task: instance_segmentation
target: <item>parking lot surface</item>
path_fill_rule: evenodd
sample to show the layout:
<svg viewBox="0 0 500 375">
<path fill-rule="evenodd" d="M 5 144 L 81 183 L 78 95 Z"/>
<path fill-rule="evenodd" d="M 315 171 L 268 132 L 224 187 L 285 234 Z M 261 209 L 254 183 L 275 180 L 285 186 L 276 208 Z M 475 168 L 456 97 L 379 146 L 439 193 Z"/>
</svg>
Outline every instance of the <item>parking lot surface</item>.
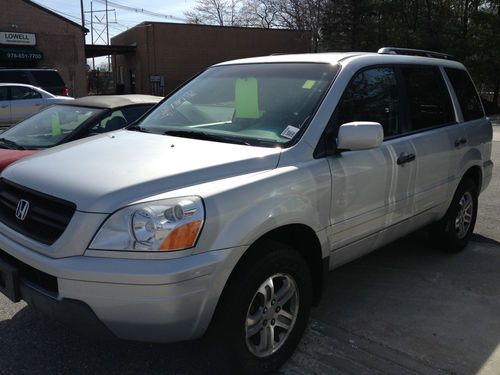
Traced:
<svg viewBox="0 0 500 375">
<path fill-rule="evenodd" d="M 330 274 L 321 306 L 313 309 L 311 323 L 296 353 L 281 370 L 283 374 L 500 374 L 500 128 L 496 127 L 493 157 L 495 164 L 494 177 L 487 191 L 482 194 L 474 238 L 464 252 L 454 255 L 444 254 L 432 246 L 432 241 L 422 232 L 410 236 L 334 271 Z M 186 343 L 174 345 L 159 345 L 124 342 L 100 342 L 80 337 L 22 303 L 14 304 L 0 295 L 0 374 L 196 374 L 221 373 L 225 370 L 216 348 L 211 348 L 204 342 Z"/>
</svg>

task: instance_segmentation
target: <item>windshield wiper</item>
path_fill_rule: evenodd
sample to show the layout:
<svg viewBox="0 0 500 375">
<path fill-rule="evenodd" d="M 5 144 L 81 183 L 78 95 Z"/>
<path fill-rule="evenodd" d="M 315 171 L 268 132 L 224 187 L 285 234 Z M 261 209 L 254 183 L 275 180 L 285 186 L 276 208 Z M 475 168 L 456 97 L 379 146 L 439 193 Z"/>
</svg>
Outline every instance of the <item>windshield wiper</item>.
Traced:
<svg viewBox="0 0 500 375">
<path fill-rule="evenodd" d="M 131 125 L 126 128 L 126 130 L 137 131 L 147 133 L 151 133 L 150 131 L 138 125 Z"/>
<path fill-rule="evenodd" d="M 220 142 L 237 144 L 246 145 L 251 145 L 249 142 L 238 139 L 212 134 L 207 133 L 199 131 L 174 130 L 167 130 L 162 134 L 166 135 L 182 137 L 187 138 L 204 140 Z"/>
<path fill-rule="evenodd" d="M 25 147 L 22 146 L 18 144 L 14 141 L 4 138 L 0 138 L 0 142 L 9 147 L 6 148 L 20 150 L 25 150 Z"/>
</svg>

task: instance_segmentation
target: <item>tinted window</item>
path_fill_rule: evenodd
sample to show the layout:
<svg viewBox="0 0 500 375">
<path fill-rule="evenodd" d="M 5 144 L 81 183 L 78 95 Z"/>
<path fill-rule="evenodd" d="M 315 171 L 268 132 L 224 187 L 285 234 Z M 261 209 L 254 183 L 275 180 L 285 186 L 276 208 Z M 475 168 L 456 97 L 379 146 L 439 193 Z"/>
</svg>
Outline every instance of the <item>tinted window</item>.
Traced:
<svg viewBox="0 0 500 375">
<path fill-rule="evenodd" d="M 403 79 L 407 93 L 410 125 L 412 130 L 417 130 L 455 122 L 454 112 L 449 94 L 443 78 L 438 67 L 430 66 L 402 66 L 401 69 Z"/>
<path fill-rule="evenodd" d="M 11 86 L 11 100 L 17 100 L 36 99 L 41 98 L 41 94 L 36 91 L 31 89 L 27 87 L 19 86 Z"/>
<path fill-rule="evenodd" d="M 451 82 L 458 99 L 462 112 L 465 121 L 481 118 L 484 116 L 480 101 L 474 86 L 469 76 L 466 71 L 457 69 L 445 68 L 445 70 Z"/>
<path fill-rule="evenodd" d="M 399 114 L 399 104 L 397 88 L 397 83 L 394 71 L 391 67 L 380 67 L 362 71 L 355 76 L 347 88 L 342 98 L 337 111 L 339 125 L 354 121 L 371 121 L 380 123 L 384 129 L 384 133 L 386 137 L 400 133 Z"/>
<path fill-rule="evenodd" d="M 54 71 L 32 71 L 31 74 L 33 75 L 39 86 L 43 87 L 58 86 L 64 86 L 64 83 L 62 79 L 58 73 Z"/>
<path fill-rule="evenodd" d="M 133 122 L 143 115 L 146 112 L 154 105 L 152 104 L 150 105 L 146 105 L 134 106 L 126 107 L 121 109 L 122 114 L 129 124 Z"/>
<path fill-rule="evenodd" d="M 31 84 L 31 83 L 28 76 L 26 72 L 20 71 L 15 71 L 3 70 L 5 71 L 0 71 L 0 82 L 7 83 L 20 83 Z"/>
<path fill-rule="evenodd" d="M 0 101 L 2 101 L 9 100 L 8 93 L 8 87 L 0 87 Z"/>
</svg>

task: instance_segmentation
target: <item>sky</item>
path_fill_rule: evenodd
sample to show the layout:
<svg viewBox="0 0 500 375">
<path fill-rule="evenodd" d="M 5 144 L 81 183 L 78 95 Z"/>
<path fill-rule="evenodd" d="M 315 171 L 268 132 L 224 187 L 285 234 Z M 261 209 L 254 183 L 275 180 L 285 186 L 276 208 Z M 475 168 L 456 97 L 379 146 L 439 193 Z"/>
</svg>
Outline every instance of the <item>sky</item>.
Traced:
<svg viewBox="0 0 500 375">
<path fill-rule="evenodd" d="M 150 0 L 146 1 L 136 0 L 108 0 L 118 4 L 144 10 L 176 17 L 183 19 L 185 11 L 191 9 L 197 0 Z M 108 12 L 110 38 L 144 21 L 171 22 L 181 22 L 183 21 L 156 17 L 138 12 L 121 9 L 108 3 L 108 9 L 115 9 L 115 12 Z M 81 24 L 81 17 L 80 0 L 33 0 L 34 2 L 51 10 L 75 22 Z M 105 44 L 104 41 L 97 37 L 100 31 L 104 30 L 103 25 L 96 24 L 94 30 L 94 38 L 95 44 Z M 92 6 L 93 10 L 105 10 L 104 0 L 92 0 Z M 90 12 L 91 8 L 91 0 L 83 0 L 84 11 Z M 94 22 L 99 22 L 96 18 L 102 18 L 106 12 L 94 13 Z M 90 31 L 90 13 L 85 14 L 86 26 Z M 88 33 L 86 42 L 90 44 L 92 42 L 90 33 Z M 105 32 L 102 36 L 106 39 Z"/>
</svg>

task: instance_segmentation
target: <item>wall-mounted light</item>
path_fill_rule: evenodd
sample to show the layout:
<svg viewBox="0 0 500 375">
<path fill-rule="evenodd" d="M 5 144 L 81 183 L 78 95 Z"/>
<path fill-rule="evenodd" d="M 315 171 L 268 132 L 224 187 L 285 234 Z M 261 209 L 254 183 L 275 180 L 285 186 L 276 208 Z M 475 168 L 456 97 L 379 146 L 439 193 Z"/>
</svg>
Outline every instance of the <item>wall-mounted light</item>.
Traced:
<svg viewBox="0 0 500 375">
<path fill-rule="evenodd" d="M 20 26 L 16 24 L 12 24 L 9 26 L 13 29 L 18 29 L 19 27 Z"/>
</svg>

